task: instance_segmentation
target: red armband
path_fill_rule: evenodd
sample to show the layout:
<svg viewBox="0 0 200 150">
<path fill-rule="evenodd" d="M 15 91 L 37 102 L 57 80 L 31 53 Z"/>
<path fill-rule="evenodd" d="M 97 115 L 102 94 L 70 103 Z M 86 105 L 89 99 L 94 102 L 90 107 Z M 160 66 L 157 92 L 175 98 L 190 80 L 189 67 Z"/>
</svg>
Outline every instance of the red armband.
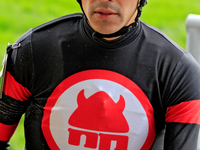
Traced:
<svg viewBox="0 0 200 150">
<path fill-rule="evenodd" d="M 193 100 L 191 101 L 183 102 L 179 104 L 172 106 L 168 107 L 167 110 L 165 117 L 165 121 L 167 122 L 171 122 L 184 123 L 199 124 L 200 126 L 200 100 Z"/>
<path fill-rule="evenodd" d="M 18 123 L 13 125 L 7 125 L 0 123 L 0 134 L 1 132 L 0 137 L 0 141 L 8 141 L 12 136 L 16 129 L 18 125 Z"/>
<path fill-rule="evenodd" d="M 27 88 L 22 86 L 21 84 L 17 82 L 11 74 L 7 71 L 6 73 L 5 84 L 3 91 L 4 91 L 5 95 L 7 95 L 17 100 L 23 101 L 28 100 L 28 99 L 31 95 L 31 94 Z"/>
</svg>

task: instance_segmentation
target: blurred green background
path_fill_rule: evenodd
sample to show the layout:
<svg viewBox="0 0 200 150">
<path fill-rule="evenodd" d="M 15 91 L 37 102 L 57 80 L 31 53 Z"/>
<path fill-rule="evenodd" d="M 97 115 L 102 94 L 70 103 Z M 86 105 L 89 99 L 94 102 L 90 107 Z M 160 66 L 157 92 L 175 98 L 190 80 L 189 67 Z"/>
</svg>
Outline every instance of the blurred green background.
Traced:
<svg viewBox="0 0 200 150">
<path fill-rule="evenodd" d="M 8 43 L 13 43 L 25 32 L 29 29 L 51 20 L 56 18 L 70 13 L 81 12 L 81 10 L 79 6 L 75 0 L 27 0 L 4 0 L 0 2 L 0 62 L 2 61 L 5 50 Z M 185 23 L 186 17 L 190 14 L 200 14 L 200 0 L 192 0 L 188 1 L 184 0 L 149 0 L 149 4 L 144 7 L 142 16 L 141 20 L 162 30 L 168 36 L 178 44 L 185 49 L 186 47 L 186 30 Z M 24 148 L 23 117 L 18 128 L 15 133 L 11 140 L 11 145 L 10 150 L 23 150 Z"/>
</svg>

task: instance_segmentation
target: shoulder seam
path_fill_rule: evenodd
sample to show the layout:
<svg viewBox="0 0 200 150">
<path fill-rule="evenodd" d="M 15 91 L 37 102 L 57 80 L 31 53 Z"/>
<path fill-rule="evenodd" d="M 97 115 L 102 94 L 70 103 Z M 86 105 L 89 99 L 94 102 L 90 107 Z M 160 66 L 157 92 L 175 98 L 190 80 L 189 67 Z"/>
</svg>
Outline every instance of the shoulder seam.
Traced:
<svg viewBox="0 0 200 150">
<path fill-rule="evenodd" d="M 81 18 L 83 17 L 83 14 L 81 13 L 74 13 L 72 14 L 66 15 L 55 19 L 40 25 L 34 28 L 33 27 L 33 32 L 41 29 L 48 26 L 53 24 L 56 23 L 60 22 L 61 21 L 73 18 L 78 18 L 76 17 Z"/>
<path fill-rule="evenodd" d="M 185 50 L 179 45 L 176 43 L 171 39 L 161 30 L 148 24 L 144 22 L 142 22 L 143 24 L 144 25 L 148 27 L 150 29 L 154 31 L 160 35 L 161 36 L 165 38 L 169 43 L 175 47 L 182 53 L 183 53 L 183 49 L 185 52 L 187 50 Z"/>
<path fill-rule="evenodd" d="M 75 14 L 71 14 L 60 17 L 45 23 L 38 26 L 34 28 L 32 28 L 30 29 L 21 36 L 19 37 L 15 43 L 16 44 L 20 43 L 21 42 L 26 39 L 29 35 L 33 33 L 33 32 L 43 28 L 49 25 L 52 25 L 53 24 L 67 19 L 79 17 L 81 18 L 83 15 L 82 13 L 73 13 Z"/>
<path fill-rule="evenodd" d="M 20 36 L 16 42 L 14 43 L 17 44 L 21 42 L 26 38 L 32 33 L 32 28 L 30 29 L 21 36 Z"/>
</svg>

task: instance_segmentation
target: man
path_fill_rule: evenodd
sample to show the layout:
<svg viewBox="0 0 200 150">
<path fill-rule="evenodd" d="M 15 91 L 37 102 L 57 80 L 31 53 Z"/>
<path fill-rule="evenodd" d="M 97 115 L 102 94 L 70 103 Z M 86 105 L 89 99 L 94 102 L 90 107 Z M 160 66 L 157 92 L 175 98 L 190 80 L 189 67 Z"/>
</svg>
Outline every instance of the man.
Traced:
<svg viewBox="0 0 200 150">
<path fill-rule="evenodd" d="M 147 0 L 78 0 L 84 14 L 73 14 L 59 18 L 55 20 L 30 30 L 25 34 L 13 45 L 8 47 L 7 51 L 8 55 L 7 66 L 3 89 L 3 97 L 0 102 L 0 149 L 7 149 L 9 141 L 23 113 L 25 113 L 25 137 L 27 150 L 65 149 L 69 150 L 80 149 L 78 150 L 89 149 L 108 150 L 112 149 L 121 150 L 146 150 L 151 149 L 156 150 L 160 149 L 171 150 L 196 150 L 200 121 L 200 70 L 198 65 L 191 55 L 173 42 L 158 30 L 139 20 L 142 8 L 146 4 Z"/>
</svg>

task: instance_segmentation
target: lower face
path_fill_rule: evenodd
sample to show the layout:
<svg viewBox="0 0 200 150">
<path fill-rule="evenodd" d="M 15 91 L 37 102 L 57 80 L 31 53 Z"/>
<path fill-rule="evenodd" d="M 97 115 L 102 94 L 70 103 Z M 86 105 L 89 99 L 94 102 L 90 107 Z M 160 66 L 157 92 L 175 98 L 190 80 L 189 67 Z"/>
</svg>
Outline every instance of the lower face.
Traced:
<svg viewBox="0 0 200 150">
<path fill-rule="evenodd" d="M 105 34 L 110 34 L 118 31 L 119 30 L 123 27 L 128 25 L 134 22 L 137 14 L 136 9 L 138 5 L 138 0 L 82 0 L 82 5 L 84 12 L 86 15 L 90 25 L 94 30 L 100 33 Z"/>
</svg>

